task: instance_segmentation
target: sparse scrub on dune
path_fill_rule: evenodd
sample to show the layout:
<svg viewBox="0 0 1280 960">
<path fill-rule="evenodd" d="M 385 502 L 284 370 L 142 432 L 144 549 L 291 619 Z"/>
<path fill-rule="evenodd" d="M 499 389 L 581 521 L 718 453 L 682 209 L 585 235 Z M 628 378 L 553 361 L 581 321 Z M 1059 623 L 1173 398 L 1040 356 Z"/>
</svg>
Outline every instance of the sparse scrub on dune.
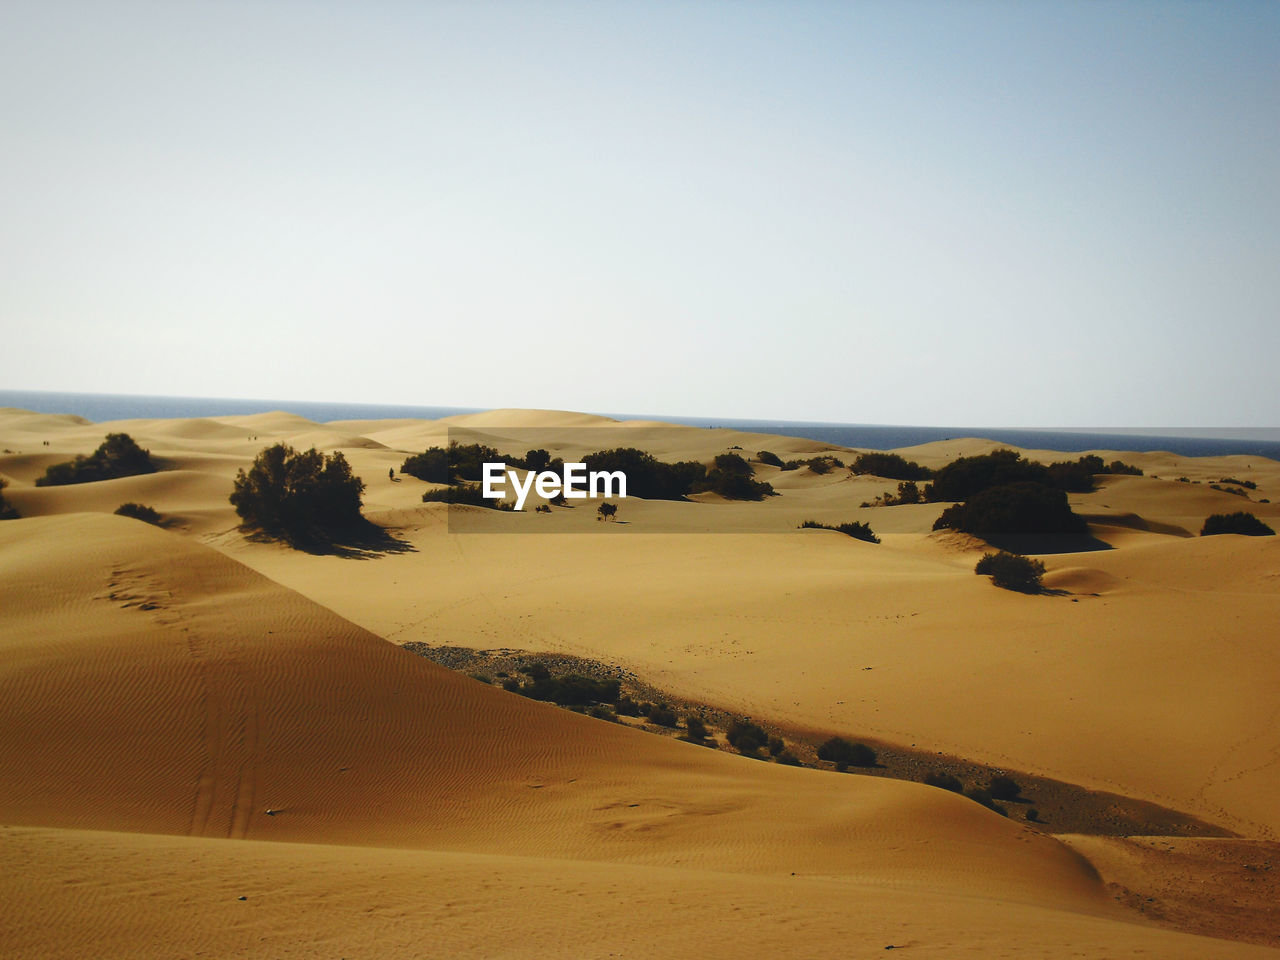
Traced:
<svg viewBox="0 0 1280 960">
<path fill-rule="evenodd" d="M 1005 775 L 998 775 L 991 780 L 988 791 L 993 799 L 1003 801 L 1010 802 L 1018 800 L 1021 795 L 1021 786 L 1013 779 Z"/>
<path fill-rule="evenodd" d="M 880 540 L 866 523 L 854 521 L 835 525 L 825 524 L 815 520 L 804 520 L 798 529 L 823 529 L 838 532 L 859 540 L 879 545 Z"/>
<path fill-rule="evenodd" d="M 726 731 L 726 739 L 728 743 L 744 755 L 756 755 L 761 748 L 767 745 L 769 737 L 761 727 L 751 721 L 743 720 L 734 720 Z"/>
<path fill-rule="evenodd" d="M 850 741 L 838 736 L 833 736 L 822 744 L 817 751 L 818 759 L 836 764 L 838 769 L 845 769 L 849 766 L 872 767 L 876 765 L 877 755 L 875 751 L 864 744 Z"/>
<path fill-rule="evenodd" d="M 754 480 L 754 471 L 749 462 L 736 453 L 727 453 L 715 456 L 712 468 L 706 472 L 705 477 L 692 486 L 693 492 L 714 492 L 728 499 L 757 501 L 774 494 L 772 486 L 766 482 Z"/>
<path fill-rule="evenodd" d="M 1224 486 L 1218 483 L 1213 483 L 1209 485 L 1211 489 L 1248 499 L 1248 494 L 1244 489 L 1232 487 Z"/>
<path fill-rule="evenodd" d="M 0 520 L 16 519 L 20 517 L 19 513 L 12 505 L 8 503 L 4 496 L 3 491 L 7 485 L 7 481 L 0 477 Z"/>
<path fill-rule="evenodd" d="M 503 682 L 504 689 L 535 700 L 553 702 L 560 706 L 575 707 L 587 707 L 598 704 L 615 704 L 619 702 L 620 684 L 618 680 L 597 680 L 573 673 L 558 677 L 552 675 L 544 664 L 535 662 L 520 669 L 529 678 L 525 683 L 513 678 Z"/>
<path fill-rule="evenodd" d="M 1217 483 L 1225 485 L 1233 485 L 1251 490 L 1257 490 L 1256 482 L 1228 477 L 1218 479 Z"/>
<path fill-rule="evenodd" d="M 682 500 L 706 477 L 707 471 L 703 464 L 692 461 L 669 463 L 658 460 L 650 454 L 637 448 L 616 448 L 587 454 L 581 459 L 588 471 L 621 471 L 627 476 L 627 496 L 653 500 Z"/>
<path fill-rule="evenodd" d="M 1087 530 L 1087 523 L 1070 509 L 1066 494 L 1063 490 L 1038 483 L 1025 481 L 986 489 L 974 495 L 966 501 L 947 508 L 934 523 L 933 530 L 950 528 L 979 536 L 1007 534 L 1081 534 Z"/>
<path fill-rule="evenodd" d="M 696 716 L 690 715 L 685 718 L 685 726 L 689 739 L 698 742 L 704 741 L 708 737 L 709 733 L 708 729 L 704 721 L 700 718 Z"/>
<path fill-rule="evenodd" d="M 1245 511 L 1241 511 L 1230 514 L 1216 514 L 1208 516 L 1199 535 L 1206 536 L 1229 534 L 1237 534 L 1251 536 L 1266 536 L 1275 535 L 1275 531 L 1253 514 Z"/>
<path fill-rule="evenodd" d="M 659 704 L 652 707 L 646 718 L 652 723 L 656 725 L 668 728 L 674 728 L 678 726 L 679 721 L 675 712 L 665 704 Z"/>
<path fill-rule="evenodd" d="M 891 479 L 916 481 L 929 479 L 933 472 L 913 461 L 909 461 L 897 454 L 881 452 L 867 452 L 859 455 L 850 467 L 850 471 L 856 475 L 869 475 Z"/>
<path fill-rule="evenodd" d="M 975 573 L 979 575 L 989 575 L 996 586 L 1006 589 L 1026 593 L 1039 593 L 1042 589 L 1042 578 L 1045 572 L 1045 566 L 1041 561 L 1003 551 L 984 554 L 975 567 Z"/>
<path fill-rule="evenodd" d="M 447 486 L 426 491 L 421 495 L 422 502 L 441 502 L 450 504 L 467 505 L 509 511 L 513 509 L 512 503 L 484 498 L 482 485 L 477 483 L 463 483 L 455 486 Z"/>
<path fill-rule="evenodd" d="M 917 504 L 923 502 L 923 495 L 914 481 L 901 481 L 898 485 L 897 494 L 887 491 L 880 495 L 875 500 L 862 502 L 861 507 L 873 507 Z"/>
<path fill-rule="evenodd" d="M 781 458 L 777 455 L 769 451 L 759 451 L 757 454 L 757 460 L 762 463 L 781 468 L 784 464 Z"/>
<path fill-rule="evenodd" d="M 296 545 L 330 542 L 334 536 L 353 531 L 366 524 L 360 512 L 364 482 L 353 474 L 341 451 L 326 456 L 314 448 L 300 452 L 285 444 L 276 444 L 261 451 L 248 471 L 239 470 L 229 499 L 245 526 Z"/>
<path fill-rule="evenodd" d="M 925 498 L 931 502 L 964 501 L 986 490 L 1016 483 L 1031 483 L 1046 485 L 1051 484 L 1049 470 L 1044 465 L 1026 460 L 1014 450 L 999 449 L 985 455 L 959 458 L 935 472 L 932 482 L 924 489 Z"/>
<path fill-rule="evenodd" d="M 943 773 L 934 773 L 926 776 L 924 784 L 957 793 L 962 793 L 964 789 L 963 783 L 956 777 L 952 775 Z"/>
<path fill-rule="evenodd" d="M 133 518 L 154 525 L 159 525 L 161 521 L 161 515 L 155 510 L 149 506 L 132 502 L 127 502 L 118 507 L 114 512 L 117 515 Z"/>
<path fill-rule="evenodd" d="M 781 466 L 783 470 L 795 470 L 806 466 L 810 472 L 820 475 L 825 475 L 837 468 L 843 469 L 845 465 L 843 461 L 833 456 L 818 456 L 805 459 L 799 459 L 788 461 Z"/>
<path fill-rule="evenodd" d="M 986 807 L 991 810 L 1004 816 L 1008 815 L 1006 810 L 997 803 L 989 791 L 985 789 L 978 788 L 963 792 L 964 796 Z"/>
<path fill-rule="evenodd" d="M 127 433 L 113 433 L 107 435 L 103 443 L 90 456 L 79 455 L 72 461 L 52 465 L 46 469 L 45 475 L 35 480 L 35 486 L 54 486 L 75 484 L 154 473 L 157 469 L 147 450 L 141 448 Z"/>
</svg>

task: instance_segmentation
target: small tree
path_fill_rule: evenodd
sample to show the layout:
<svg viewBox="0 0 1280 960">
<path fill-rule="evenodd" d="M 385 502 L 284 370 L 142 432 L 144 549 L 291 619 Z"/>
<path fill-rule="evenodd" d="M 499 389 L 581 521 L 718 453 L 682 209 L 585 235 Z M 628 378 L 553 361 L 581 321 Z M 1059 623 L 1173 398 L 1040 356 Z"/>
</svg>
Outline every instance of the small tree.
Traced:
<svg viewBox="0 0 1280 960">
<path fill-rule="evenodd" d="M 341 451 L 327 456 L 314 449 L 300 453 L 286 444 L 277 444 L 260 451 L 249 471 L 239 470 L 230 499 L 245 526 L 296 545 L 331 541 L 334 535 L 356 529 L 364 522 L 360 512 L 364 481 L 353 475 Z"/>
<path fill-rule="evenodd" d="M 603 502 L 598 505 L 597 511 L 600 518 L 610 520 L 615 518 L 618 509 L 616 504 Z"/>
<path fill-rule="evenodd" d="M 975 573 L 981 575 L 990 575 L 994 584 L 1002 588 L 1027 593 L 1039 593 L 1042 589 L 1042 577 L 1045 572 L 1045 564 L 1037 560 L 1001 551 L 997 553 L 987 553 L 980 559 L 975 567 Z"/>
<path fill-rule="evenodd" d="M 748 755 L 755 755 L 759 749 L 767 744 L 769 737 L 762 728 L 756 724 L 746 720 L 734 720 L 726 731 L 726 738 L 730 745 L 742 753 Z"/>
<path fill-rule="evenodd" d="M 46 469 L 46 474 L 35 481 L 36 486 L 67 485 L 154 473 L 157 469 L 151 459 L 149 451 L 141 448 L 127 433 L 113 433 L 107 435 L 103 443 L 88 457 L 81 455 L 70 461 L 52 465 Z"/>
</svg>

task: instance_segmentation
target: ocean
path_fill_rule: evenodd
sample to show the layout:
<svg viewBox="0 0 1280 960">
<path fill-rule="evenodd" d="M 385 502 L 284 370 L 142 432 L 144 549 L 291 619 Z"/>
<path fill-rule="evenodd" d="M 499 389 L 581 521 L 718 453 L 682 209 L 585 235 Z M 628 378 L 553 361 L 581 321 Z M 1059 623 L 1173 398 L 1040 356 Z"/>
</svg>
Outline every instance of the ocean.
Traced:
<svg viewBox="0 0 1280 960">
<path fill-rule="evenodd" d="M 1280 460 L 1280 441 L 1237 436 L 1191 436 L 1156 433 L 988 427 L 885 425 L 603 413 L 618 419 L 652 419 L 698 426 L 797 436 L 846 447 L 884 450 L 961 437 L 980 437 L 1024 448 L 1076 452 L 1095 449 L 1138 451 L 1166 451 L 1184 456 L 1248 455 Z M 38 412 L 75 414 L 96 422 L 141 418 L 197 418 L 285 410 L 319 423 L 337 420 L 411 418 L 435 419 L 450 415 L 478 412 L 479 408 L 221 398 L 203 398 L 0 390 L 0 407 L 14 407 Z"/>
</svg>

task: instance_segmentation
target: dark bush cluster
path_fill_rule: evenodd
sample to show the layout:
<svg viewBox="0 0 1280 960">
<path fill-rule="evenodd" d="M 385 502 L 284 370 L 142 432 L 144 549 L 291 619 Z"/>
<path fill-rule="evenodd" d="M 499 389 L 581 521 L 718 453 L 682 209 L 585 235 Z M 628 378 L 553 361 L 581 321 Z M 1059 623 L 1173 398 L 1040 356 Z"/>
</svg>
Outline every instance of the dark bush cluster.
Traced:
<svg viewBox="0 0 1280 960">
<path fill-rule="evenodd" d="M 1228 534 L 1238 534 L 1250 536 L 1267 536 L 1276 534 L 1272 528 L 1249 512 L 1241 511 L 1230 514 L 1216 514 L 1208 516 L 1199 535 L 1206 536 Z"/>
<path fill-rule="evenodd" d="M 7 481 L 0 477 L 0 520 L 16 519 L 21 516 L 16 509 L 6 501 L 3 491 L 7 485 Z"/>
<path fill-rule="evenodd" d="M 1045 565 L 1037 560 L 1003 551 L 996 553 L 987 553 L 980 559 L 975 567 L 975 573 L 979 575 L 990 575 L 994 584 L 1001 588 L 1027 593 L 1039 593 L 1042 588 L 1042 578 L 1045 571 Z"/>
<path fill-rule="evenodd" d="M 691 715 L 685 718 L 685 725 L 689 739 L 698 742 L 705 741 L 710 733 L 704 721 L 701 718 Z"/>
<path fill-rule="evenodd" d="M 964 502 L 947 508 L 934 524 L 933 529 L 954 529 L 980 536 L 1007 534 L 1080 534 L 1088 529 L 1083 519 L 1071 511 L 1065 491 L 1035 482 L 1018 482 L 983 490 Z"/>
<path fill-rule="evenodd" d="M 933 773 L 926 776 L 924 783 L 931 786 L 962 794 L 964 788 L 962 782 L 956 777 L 952 775 L 944 773 Z"/>
<path fill-rule="evenodd" d="M 864 507 L 872 507 L 902 505 L 917 504 L 923 502 L 923 496 L 917 484 L 913 481 L 900 481 L 898 486 L 896 495 L 887 490 L 873 501 L 865 501 L 860 505 Z"/>
<path fill-rule="evenodd" d="M 364 481 L 353 475 L 342 452 L 324 455 L 314 448 L 300 453 L 286 444 L 277 444 L 260 451 L 248 472 L 239 470 L 230 499 L 245 526 L 298 545 L 321 543 L 331 540 L 336 535 L 357 529 L 365 524 L 360 512 Z"/>
<path fill-rule="evenodd" d="M 103 443 L 90 456 L 79 455 L 74 460 L 49 466 L 44 476 L 35 480 L 35 486 L 51 486 L 75 484 L 154 473 L 157 469 L 147 450 L 141 448 L 127 433 L 113 433 L 107 435 Z"/>
<path fill-rule="evenodd" d="M 503 683 L 503 688 L 535 700 L 553 702 L 562 706 L 590 706 L 596 704 L 618 704 L 620 697 L 620 683 L 616 680 L 596 680 L 574 673 L 556 677 L 543 663 L 534 663 L 520 668 L 528 679 L 522 683 L 518 678 L 509 678 Z"/>
<path fill-rule="evenodd" d="M 509 511 L 513 509 L 512 503 L 483 497 L 483 486 L 478 483 L 461 483 L 454 486 L 447 486 L 426 491 L 421 495 L 422 502 L 438 502 L 476 506 Z"/>
<path fill-rule="evenodd" d="M 731 723 L 726 732 L 726 738 L 729 744 L 745 755 L 756 755 L 760 749 L 768 744 L 770 738 L 759 725 L 747 720 L 736 720 Z"/>
<path fill-rule="evenodd" d="M 1018 800 L 1021 795 L 1021 786 L 1013 779 L 1004 775 L 998 775 L 991 780 L 988 791 L 993 799 L 1002 801 L 1011 802 Z"/>
<path fill-rule="evenodd" d="M 999 449 L 985 455 L 959 458 L 938 470 L 925 490 L 925 498 L 931 502 L 952 501 L 963 501 L 991 488 L 1026 482 L 1047 485 L 1051 483 L 1048 469 L 1044 465 L 1026 460 L 1014 450 Z"/>
<path fill-rule="evenodd" d="M 838 468 L 842 469 L 846 466 L 843 461 L 833 456 L 817 456 L 812 458 L 790 460 L 781 465 L 783 470 L 796 470 L 802 467 L 807 467 L 813 474 L 825 475 Z"/>
<path fill-rule="evenodd" d="M 769 451 L 761 451 L 757 453 L 757 458 L 759 462 L 781 468 L 784 466 L 784 461 L 777 455 Z"/>
<path fill-rule="evenodd" d="M 1209 485 L 1211 489 L 1248 499 L 1248 494 L 1244 489 L 1232 487 L 1223 486 L 1217 483 L 1213 483 Z"/>
<path fill-rule="evenodd" d="M 856 475 L 869 475 L 899 480 L 925 480 L 930 478 L 934 472 L 913 461 L 909 461 L 897 454 L 881 452 L 867 452 L 859 455 L 850 467 L 851 472 Z"/>
<path fill-rule="evenodd" d="M 1236 479 L 1236 478 L 1225 477 L 1219 479 L 1217 482 L 1224 485 L 1233 485 L 1251 490 L 1257 490 L 1257 484 L 1252 481 Z"/>
<path fill-rule="evenodd" d="M 627 496 L 653 500 L 682 500 L 706 477 L 707 471 L 703 464 L 693 461 L 684 461 L 672 464 L 660 461 L 647 452 L 634 448 L 616 448 L 588 454 L 582 458 L 588 471 L 622 471 L 627 476 Z"/>
<path fill-rule="evenodd" d="M 495 448 L 477 443 L 463 445 L 452 440 L 446 448 L 434 446 L 421 453 L 408 457 L 401 466 L 401 472 L 427 482 L 446 484 L 481 481 L 483 464 L 487 462 L 503 462 L 509 466 L 532 470 L 560 469 L 564 464 L 558 459 L 553 460 L 546 450 L 529 450 L 522 459 L 502 454 Z"/>
<path fill-rule="evenodd" d="M 737 454 L 727 453 L 716 456 L 712 467 L 706 474 L 704 478 L 693 485 L 693 492 L 712 491 L 728 499 L 757 501 L 774 494 L 772 486 L 766 482 L 754 480 L 754 472 L 749 462 Z"/>
<path fill-rule="evenodd" d="M 822 744 L 817 751 L 818 758 L 835 764 L 838 770 L 846 770 L 849 766 L 874 767 L 877 761 L 877 754 L 873 749 L 863 744 L 849 741 L 839 736 L 833 736 Z"/>
<path fill-rule="evenodd" d="M 1095 489 L 1095 475 L 1120 474 L 1140 476 L 1144 474 L 1140 468 L 1116 460 L 1108 464 L 1096 455 L 1084 455 L 1073 461 L 1063 461 L 1050 464 L 1048 469 L 1051 482 L 1059 488 L 1069 492 L 1087 493 Z"/>
<path fill-rule="evenodd" d="M 815 520 L 804 520 L 798 529 L 822 529 L 835 531 L 863 541 L 877 544 L 881 542 L 867 523 L 855 521 L 833 525 L 825 524 Z"/>
<path fill-rule="evenodd" d="M 161 515 L 152 507 L 132 502 L 127 502 L 118 507 L 114 512 L 115 514 L 139 520 L 154 525 L 159 525 L 161 521 Z"/>
</svg>

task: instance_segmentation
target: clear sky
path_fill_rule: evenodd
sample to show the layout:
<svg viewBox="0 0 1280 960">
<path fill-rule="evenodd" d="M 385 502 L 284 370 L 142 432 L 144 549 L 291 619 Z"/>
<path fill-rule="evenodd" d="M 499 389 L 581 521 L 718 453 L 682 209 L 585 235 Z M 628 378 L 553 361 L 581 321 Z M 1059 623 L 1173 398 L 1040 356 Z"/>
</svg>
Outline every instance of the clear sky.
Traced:
<svg viewBox="0 0 1280 960">
<path fill-rule="evenodd" d="M 1275 426 L 1280 347 L 1280 3 L 518 2 L 1 2 L 0 21 L 0 388 L 351 401 L 891 423 L 1069 426 Z"/>
</svg>

